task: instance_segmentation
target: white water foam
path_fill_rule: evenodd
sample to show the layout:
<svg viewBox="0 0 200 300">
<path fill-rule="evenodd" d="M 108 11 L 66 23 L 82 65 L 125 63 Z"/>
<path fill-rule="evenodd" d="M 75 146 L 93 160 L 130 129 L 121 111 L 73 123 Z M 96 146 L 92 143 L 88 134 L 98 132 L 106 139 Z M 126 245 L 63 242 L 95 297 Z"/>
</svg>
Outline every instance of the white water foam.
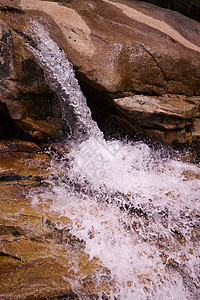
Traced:
<svg viewBox="0 0 200 300">
<path fill-rule="evenodd" d="M 51 87 L 51 81 L 55 83 L 56 87 L 54 91 L 59 94 L 59 86 L 61 85 L 66 94 L 71 94 L 67 98 L 79 103 L 72 108 L 74 114 L 78 113 L 81 127 L 86 125 L 89 138 L 82 142 L 74 144 L 70 151 L 54 169 L 55 164 L 52 160 L 52 172 L 57 172 L 56 168 L 66 169 L 67 174 L 60 179 L 59 183 L 54 184 L 50 179 L 51 188 L 38 197 L 33 197 L 34 206 L 40 201 L 47 202 L 51 199 L 51 210 L 68 217 L 72 222 L 71 233 L 80 239 L 85 241 L 85 250 L 90 256 L 98 258 L 104 266 L 108 268 L 115 283 L 113 290 L 109 291 L 107 295 L 109 299 L 131 300 L 148 299 L 198 299 L 199 295 L 199 242 L 198 238 L 200 185 L 196 175 L 200 172 L 199 167 L 165 158 L 142 142 L 130 143 L 119 141 L 105 141 L 97 128 L 88 111 L 85 100 L 79 104 L 83 97 L 78 86 L 78 93 L 74 92 L 78 84 L 75 78 L 70 65 L 66 60 L 66 56 L 50 38 L 48 34 L 41 25 L 34 23 L 30 32 L 36 43 L 42 40 L 42 46 L 37 46 L 37 50 L 33 50 L 45 73 Z M 55 58 L 50 73 L 48 64 L 51 65 L 49 53 Z M 75 82 L 74 90 L 70 88 L 70 81 Z M 63 65 L 66 77 L 62 82 L 63 74 Z M 79 105 L 84 106 L 83 111 L 83 118 Z M 67 79 L 68 74 L 71 79 Z"/>
<path fill-rule="evenodd" d="M 148 146 L 142 143 L 129 144 L 118 141 L 105 142 L 92 137 L 72 149 L 69 156 L 72 157 L 69 169 L 69 181 L 64 184 L 53 186 L 51 191 L 42 197 L 48 199 L 53 199 L 52 210 L 69 217 L 73 223 L 71 233 L 86 242 L 85 250 L 91 258 L 96 257 L 108 268 L 117 284 L 117 290 L 109 295 L 110 299 L 157 299 L 161 296 L 165 299 L 196 299 L 198 294 L 199 254 L 198 243 L 195 239 L 199 224 L 199 180 L 192 176 L 188 180 L 187 173 L 199 173 L 199 167 L 171 160 L 162 161 L 159 157 L 159 153 L 152 152 Z M 85 156 L 85 149 L 89 149 L 90 155 Z M 81 185 L 82 189 L 76 190 L 76 184 Z"/>
</svg>

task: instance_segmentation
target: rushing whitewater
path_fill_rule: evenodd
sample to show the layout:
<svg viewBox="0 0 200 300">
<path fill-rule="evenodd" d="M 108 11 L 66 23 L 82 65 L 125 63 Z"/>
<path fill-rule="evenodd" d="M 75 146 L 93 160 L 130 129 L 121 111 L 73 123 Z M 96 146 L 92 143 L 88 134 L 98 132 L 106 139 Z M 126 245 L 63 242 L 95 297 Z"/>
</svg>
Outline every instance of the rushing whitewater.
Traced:
<svg viewBox="0 0 200 300">
<path fill-rule="evenodd" d="M 51 210 L 68 217 L 72 222 L 70 229 L 71 233 L 85 242 L 84 251 L 88 253 L 91 259 L 96 256 L 104 266 L 110 270 L 110 275 L 115 284 L 107 296 L 110 299 L 130 300 L 147 299 L 198 299 L 200 295 L 199 277 L 200 271 L 199 254 L 199 219 L 200 211 L 199 202 L 200 194 L 199 190 L 200 186 L 197 174 L 200 172 L 199 167 L 173 160 L 163 156 L 159 151 L 153 151 L 149 146 L 142 142 L 133 143 L 116 140 L 106 141 L 92 118 L 85 99 L 75 78 L 72 65 L 68 61 L 64 53 L 50 37 L 44 28 L 38 22 L 32 22 L 28 33 L 34 41 L 35 47 L 29 46 L 44 71 L 48 83 L 57 95 L 63 108 L 73 113 L 73 120 L 68 119 L 69 115 L 64 113 L 76 142 L 72 144 L 66 139 L 66 148 L 70 148 L 70 152 L 61 159 L 59 163 L 52 159 L 52 171 L 56 174 L 59 168 L 65 173 L 56 184 L 49 178 L 50 188 L 39 196 L 33 196 L 33 205 L 37 205 L 41 201 L 50 201 Z M 81 299 L 85 299 L 83 295 L 79 295 Z M 81 134 L 87 137 L 82 139 Z"/>
</svg>

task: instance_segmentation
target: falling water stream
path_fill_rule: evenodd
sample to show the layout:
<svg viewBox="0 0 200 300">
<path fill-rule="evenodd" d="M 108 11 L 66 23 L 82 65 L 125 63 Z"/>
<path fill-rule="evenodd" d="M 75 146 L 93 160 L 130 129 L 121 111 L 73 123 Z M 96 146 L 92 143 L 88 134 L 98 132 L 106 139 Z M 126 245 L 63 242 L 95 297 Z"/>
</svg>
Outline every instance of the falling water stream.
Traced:
<svg viewBox="0 0 200 300">
<path fill-rule="evenodd" d="M 67 176 L 62 177 L 55 185 L 52 181 L 49 189 L 38 197 L 33 197 L 33 204 L 51 199 L 51 210 L 69 218 L 72 222 L 71 233 L 85 242 L 85 252 L 89 254 L 90 258 L 97 257 L 104 266 L 110 270 L 110 275 L 115 283 L 115 287 L 108 296 L 109 299 L 131 300 L 146 299 L 199 299 L 200 295 L 199 277 L 200 273 L 199 239 L 200 211 L 199 203 L 200 193 L 200 185 L 196 174 L 200 172 L 199 167 L 168 158 L 159 151 L 152 150 L 148 145 L 142 142 L 129 142 L 117 140 L 106 141 L 96 123 L 92 120 L 90 111 L 73 72 L 73 66 L 68 61 L 65 54 L 51 38 L 43 26 L 36 22 L 32 22 L 28 32 L 37 47 L 29 46 L 43 70 L 48 84 L 57 95 L 62 107 L 69 111 L 64 116 L 68 122 L 71 129 L 70 137 L 66 141 L 66 148 L 70 150 L 60 161 L 57 165 Z M 52 171 L 55 164 L 52 158 Z"/>
</svg>

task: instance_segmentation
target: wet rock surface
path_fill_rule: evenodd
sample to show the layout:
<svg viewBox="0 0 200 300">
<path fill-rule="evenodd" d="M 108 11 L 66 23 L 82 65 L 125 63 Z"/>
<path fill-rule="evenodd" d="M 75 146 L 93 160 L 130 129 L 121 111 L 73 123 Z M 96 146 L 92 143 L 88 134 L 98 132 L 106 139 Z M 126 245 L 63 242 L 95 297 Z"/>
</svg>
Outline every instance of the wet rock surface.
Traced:
<svg viewBox="0 0 200 300">
<path fill-rule="evenodd" d="M 109 278 L 108 270 L 102 267 L 97 259 L 89 260 L 89 256 L 84 253 L 84 243 L 69 233 L 70 225 L 70 220 L 49 211 L 47 204 L 36 206 L 32 205 L 32 199 L 30 193 L 37 194 L 42 188 L 46 188 L 45 180 L 50 174 L 50 158 L 47 154 L 35 152 L 8 152 L 6 148 L 6 151 L 0 153 L 0 265 L 0 299 L 52 299 L 58 297 L 65 297 L 65 299 L 78 299 L 78 295 L 84 295 L 92 298 L 100 290 L 108 292 L 112 284 Z M 99 278 L 103 276 L 107 278 L 99 282 Z"/>
<path fill-rule="evenodd" d="M 31 153 L 33 152 L 37 152 L 41 151 L 41 148 L 36 144 L 32 142 L 30 142 L 19 140 L 14 139 L 12 140 L 1 140 L 0 143 L 0 154 L 5 153 L 10 152 L 8 153 L 17 152 L 27 152 Z"/>
</svg>

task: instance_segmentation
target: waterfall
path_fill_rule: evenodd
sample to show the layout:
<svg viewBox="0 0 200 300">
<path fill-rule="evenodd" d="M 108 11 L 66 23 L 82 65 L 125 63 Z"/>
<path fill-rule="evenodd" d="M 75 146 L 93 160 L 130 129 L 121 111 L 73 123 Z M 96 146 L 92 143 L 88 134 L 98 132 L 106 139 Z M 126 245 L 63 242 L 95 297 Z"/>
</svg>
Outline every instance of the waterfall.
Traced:
<svg viewBox="0 0 200 300">
<path fill-rule="evenodd" d="M 86 104 L 86 100 L 81 90 L 77 80 L 74 74 L 73 65 L 68 61 L 64 51 L 60 50 L 59 46 L 51 39 L 48 33 L 40 23 L 36 21 L 32 21 L 26 33 L 27 35 L 31 36 L 32 43 L 27 46 L 33 52 L 38 63 L 43 69 L 46 81 L 50 87 L 56 94 L 61 106 L 63 117 L 67 121 L 72 139 L 83 138 L 84 135 L 88 136 L 92 134 L 101 137 L 102 135 L 96 123 L 92 120 L 90 111 Z"/>
<path fill-rule="evenodd" d="M 52 161 L 52 172 L 56 172 L 56 168 L 66 171 L 67 175 L 63 175 L 56 184 L 49 180 L 50 187 L 39 196 L 33 196 L 33 205 L 37 205 L 40 201 L 47 202 L 51 199 L 51 210 L 69 218 L 72 222 L 71 233 L 80 239 L 85 241 L 85 250 L 90 256 L 98 258 L 104 266 L 110 270 L 111 277 L 115 283 L 115 287 L 108 294 L 109 299 L 131 300 L 148 299 L 199 299 L 199 246 L 198 242 L 199 218 L 199 194 L 198 166 L 191 165 L 162 156 L 160 152 L 152 150 L 149 146 L 142 142 L 135 143 L 116 140 L 105 141 L 102 134 L 93 120 L 90 112 L 74 74 L 72 65 L 68 61 L 65 54 L 51 38 L 44 28 L 38 22 L 32 22 L 29 32 L 37 47 L 30 47 L 43 70 L 49 85 L 69 111 L 66 116 L 73 135 L 76 141 L 70 149 L 70 153 L 63 157 L 59 163 Z M 87 137 L 81 140 L 81 134 Z M 84 295 L 80 295 L 80 299 L 85 299 Z"/>
</svg>

